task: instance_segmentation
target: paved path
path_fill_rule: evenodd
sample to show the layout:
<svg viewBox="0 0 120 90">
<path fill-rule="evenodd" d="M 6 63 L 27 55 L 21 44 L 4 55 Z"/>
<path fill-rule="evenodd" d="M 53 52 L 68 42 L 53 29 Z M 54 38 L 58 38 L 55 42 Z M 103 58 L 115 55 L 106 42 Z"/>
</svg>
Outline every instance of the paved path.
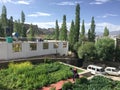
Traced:
<svg viewBox="0 0 120 90">
<path fill-rule="evenodd" d="M 57 90 L 61 90 L 62 86 L 64 83 L 69 81 L 73 83 L 74 83 L 73 79 L 71 78 L 72 79 L 62 80 L 56 83 L 49 85 L 51 86 L 44 87 L 41 89 L 39 90 L 49 90 L 53 87 L 57 88 L 55 89 Z M 85 75 L 86 74 L 90 73 L 90 72 L 86 70 L 72 65 L 61 62 L 60 63 L 74 68 L 76 68 L 84 71 L 82 72 L 80 72 L 79 75 L 81 77 Z M 89 76 L 89 75 L 88 74 L 88 76 Z"/>
<path fill-rule="evenodd" d="M 74 83 L 73 79 L 71 78 L 72 79 L 62 80 L 56 83 L 49 85 L 51 86 L 45 87 L 44 87 L 41 89 L 39 90 L 49 90 L 54 87 L 55 87 L 56 90 L 61 90 L 63 84 L 70 81 L 70 82 Z"/>
</svg>

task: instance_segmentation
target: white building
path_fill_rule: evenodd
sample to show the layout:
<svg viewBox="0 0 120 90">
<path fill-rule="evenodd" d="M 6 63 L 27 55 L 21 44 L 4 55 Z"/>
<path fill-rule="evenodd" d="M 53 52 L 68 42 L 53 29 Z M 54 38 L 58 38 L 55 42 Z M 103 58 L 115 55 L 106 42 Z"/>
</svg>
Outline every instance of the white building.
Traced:
<svg viewBox="0 0 120 90">
<path fill-rule="evenodd" d="M 15 59 L 24 58 L 38 56 L 43 55 L 58 54 L 63 55 L 67 55 L 68 51 L 68 42 L 64 41 L 44 41 L 42 42 L 14 42 L 10 43 L 4 42 L 0 42 L 0 60 L 8 60 Z"/>
</svg>

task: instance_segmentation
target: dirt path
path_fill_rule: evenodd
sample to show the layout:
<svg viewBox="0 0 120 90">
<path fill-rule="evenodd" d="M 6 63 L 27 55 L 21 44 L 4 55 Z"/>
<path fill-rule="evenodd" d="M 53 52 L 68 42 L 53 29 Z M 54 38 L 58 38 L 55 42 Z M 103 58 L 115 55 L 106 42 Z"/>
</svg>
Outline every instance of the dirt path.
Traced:
<svg viewBox="0 0 120 90">
<path fill-rule="evenodd" d="M 65 82 L 69 82 L 69 81 L 73 83 L 74 83 L 73 79 L 71 78 L 72 79 L 62 80 L 56 83 L 49 85 L 51 86 L 45 87 L 44 87 L 41 89 L 39 90 L 49 90 L 53 87 L 57 88 L 55 89 L 57 90 L 61 90 L 62 86 Z"/>
</svg>

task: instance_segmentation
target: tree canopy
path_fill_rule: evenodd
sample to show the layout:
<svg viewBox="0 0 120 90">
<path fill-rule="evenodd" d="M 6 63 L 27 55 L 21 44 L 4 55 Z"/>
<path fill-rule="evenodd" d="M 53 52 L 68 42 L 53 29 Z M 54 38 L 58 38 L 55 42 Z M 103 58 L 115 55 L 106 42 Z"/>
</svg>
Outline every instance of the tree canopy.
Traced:
<svg viewBox="0 0 120 90">
<path fill-rule="evenodd" d="M 109 31 L 107 27 L 105 27 L 104 30 L 103 36 L 109 36 Z"/>
<path fill-rule="evenodd" d="M 97 53 L 99 59 L 103 61 L 104 60 L 113 60 L 114 56 L 115 47 L 115 43 L 113 39 L 106 37 L 99 39 L 95 44 L 96 49 L 96 53 Z"/>
<path fill-rule="evenodd" d="M 66 19 L 66 15 L 63 15 L 63 21 L 62 26 L 60 32 L 60 40 L 67 40 L 67 32 Z"/>
<path fill-rule="evenodd" d="M 86 42 L 84 43 L 80 46 L 78 50 L 78 54 L 79 58 L 83 58 L 91 60 L 93 60 L 93 59 L 95 56 L 95 44 L 92 42 Z"/>
</svg>

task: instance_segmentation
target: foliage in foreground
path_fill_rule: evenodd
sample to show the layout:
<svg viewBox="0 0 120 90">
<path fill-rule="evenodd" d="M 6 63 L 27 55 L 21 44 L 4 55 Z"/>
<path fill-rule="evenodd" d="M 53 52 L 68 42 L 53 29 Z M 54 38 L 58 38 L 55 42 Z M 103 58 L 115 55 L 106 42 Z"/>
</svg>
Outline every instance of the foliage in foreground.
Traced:
<svg viewBox="0 0 120 90">
<path fill-rule="evenodd" d="M 105 77 L 101 76 L 96 76 L 90 80 L 87 80 L 87 79 L 83 77 L 79 79 L 78 78 L 74 84 L 73 84 L 69 82 L 65 83 L 62 88 L 62 90 L 70 90 L 68 89 L 73 90 L 120 90 L 120 81 L 114 81 Z"/>
<path fill-rule="evenodd" d="M 57 62 L 53 63 L 48 63 L 50 64 L 46 63 L 37 65 L 33 65 L 29 62 L 25 62 L 23 63 L 11 63 L 10 62 L 9 67 L 8 69 L 4 69 L 0 70 L 0 89 L 5 90 L 33 90 L 40 89 L 42 87 L 58 81 L 62 79 L 66 79 L 72 76 L 72 74 L 68 67 L 64 65 Z"/>
</svg>

